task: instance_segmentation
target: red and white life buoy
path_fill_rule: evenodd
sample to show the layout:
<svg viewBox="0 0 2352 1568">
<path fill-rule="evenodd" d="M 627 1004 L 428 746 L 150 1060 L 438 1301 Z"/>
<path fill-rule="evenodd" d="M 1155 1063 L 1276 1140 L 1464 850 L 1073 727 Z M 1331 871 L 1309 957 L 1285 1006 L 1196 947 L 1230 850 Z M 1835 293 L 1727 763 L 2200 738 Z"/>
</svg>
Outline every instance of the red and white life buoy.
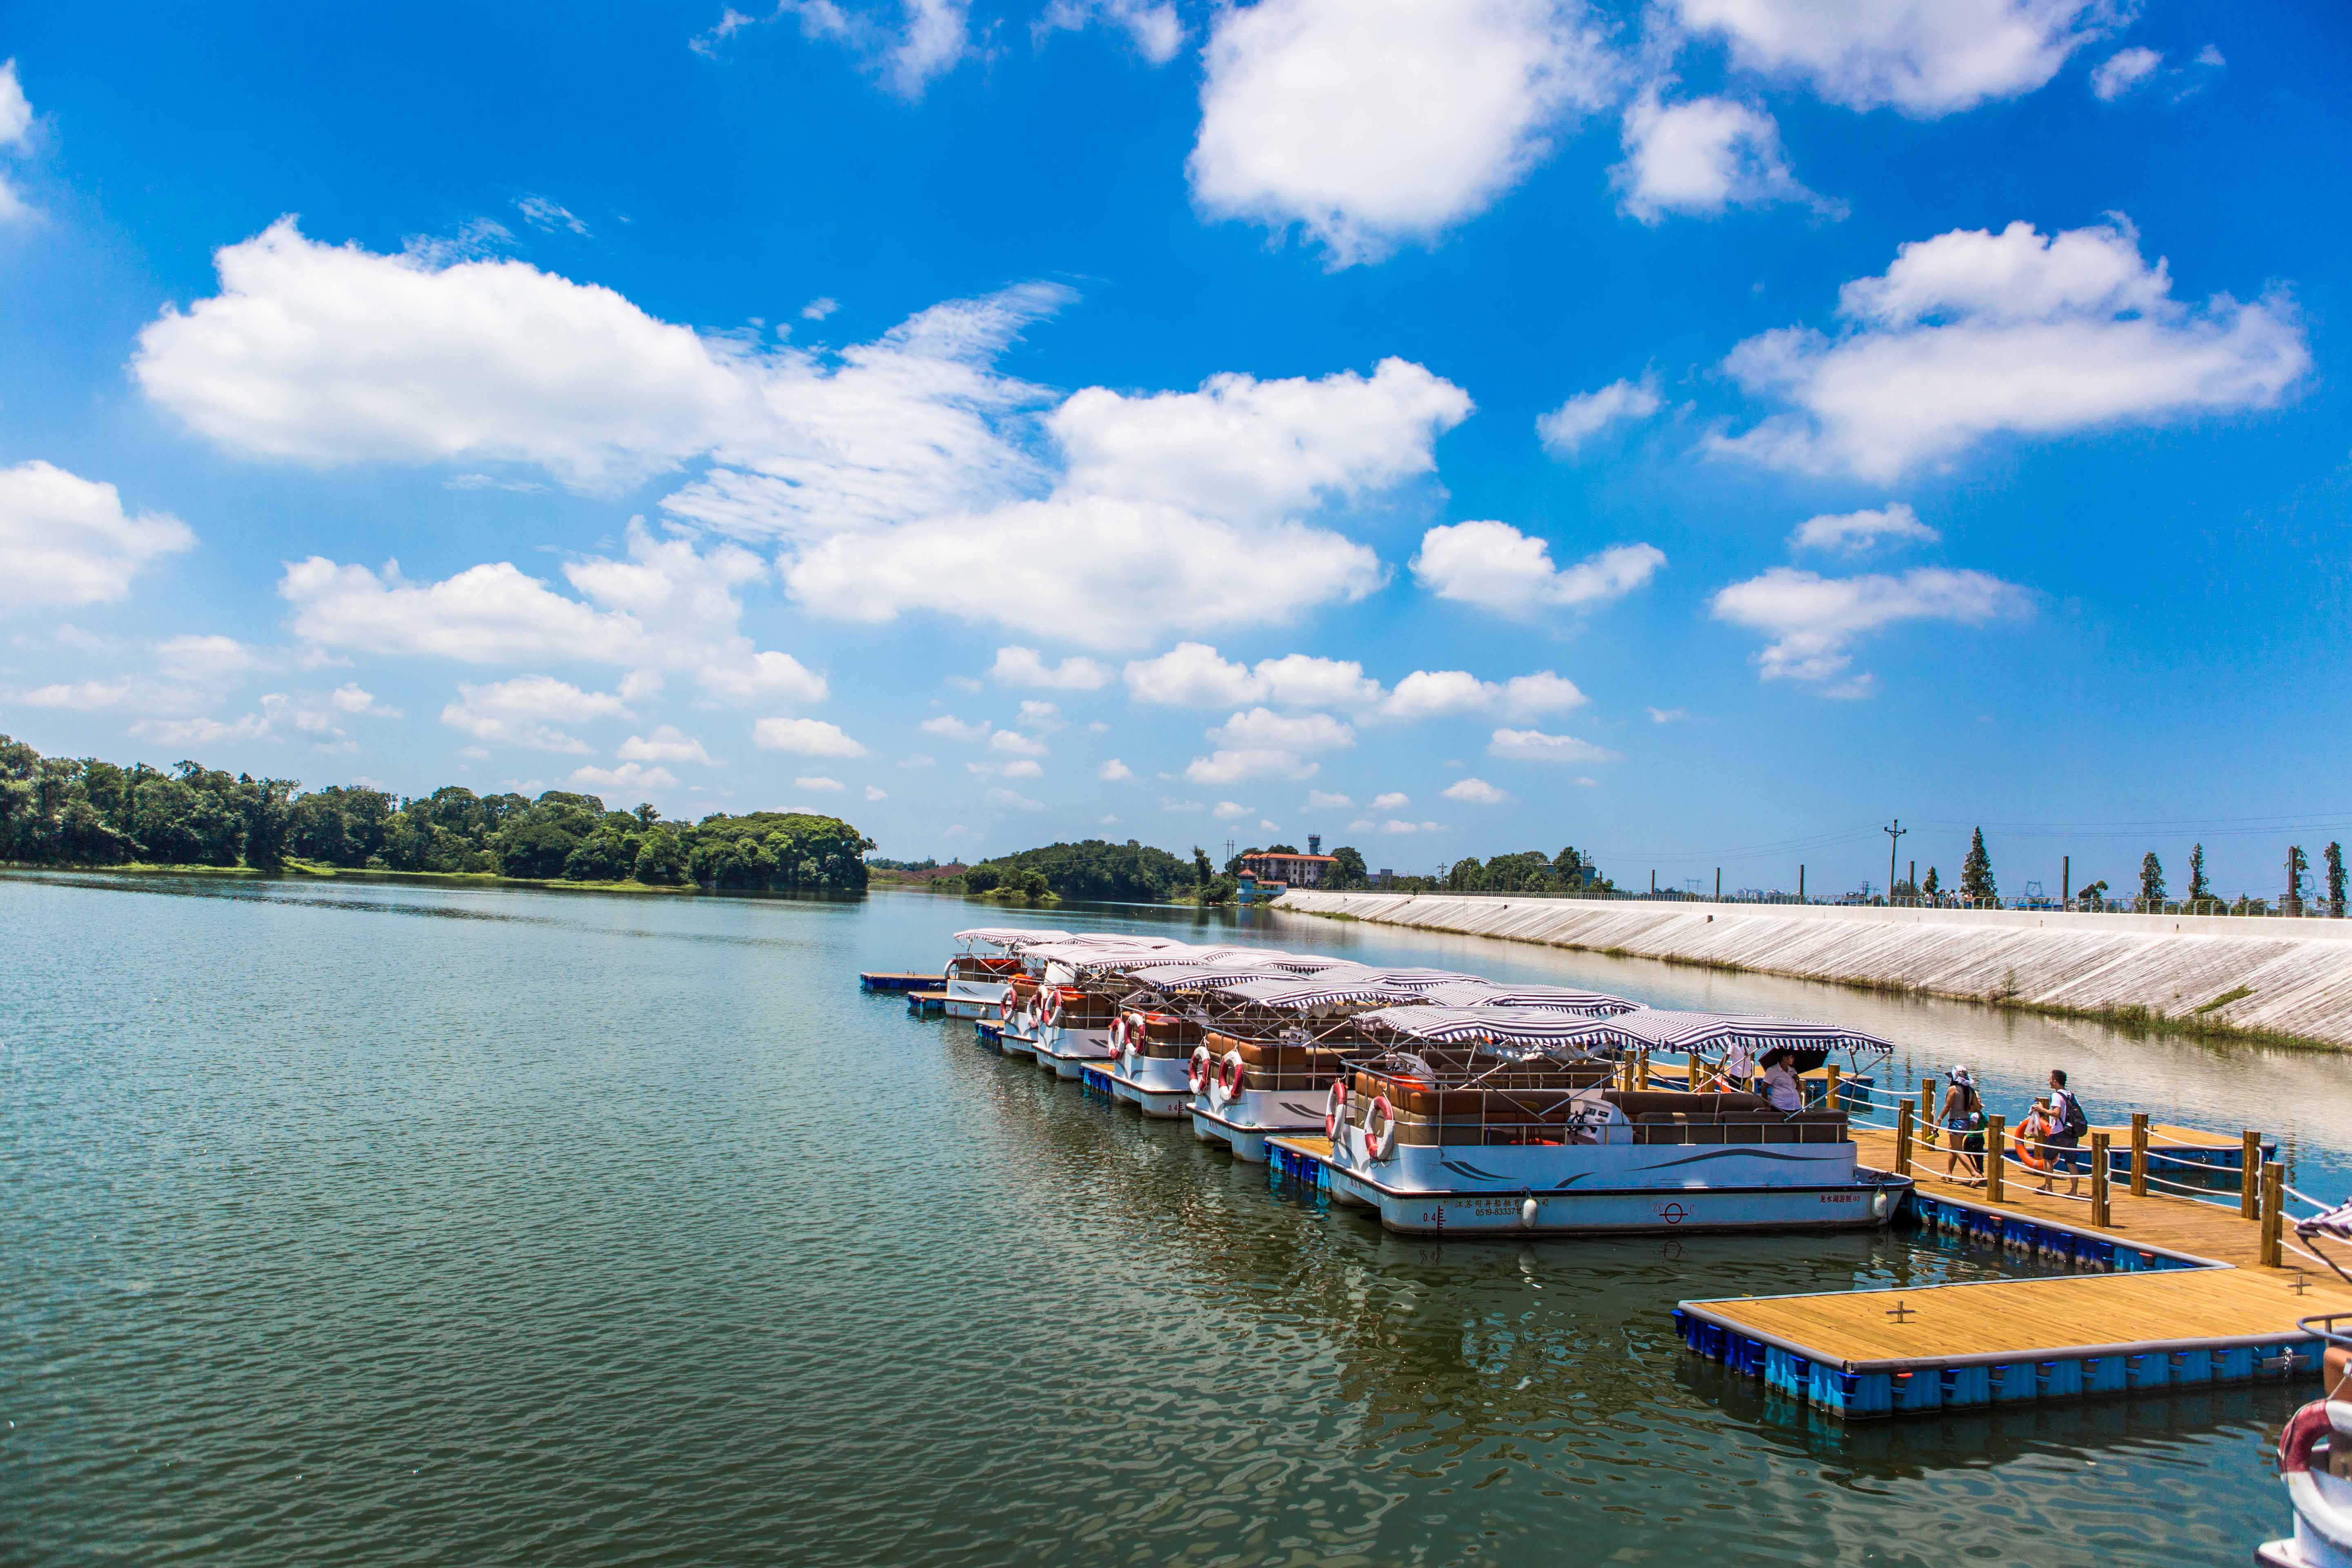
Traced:
<svg viewBox="0 0 2352 1568">
<path fill-rule="evenodd" d="M 1229 1102 L 1238 1098 L 1243 1089 L 1247 1065 L 1237 1050 L 1227 1052 L 1219 1064 L 1218 1085 L 1224 1100 Z"/>
<path fill-rule="evenodd" d="M 1108 1031 L 1108 1040 L 1114 1058 L 1123 1054 L 1127 1026 L 1125 1014 L 1121 1014 L 1114 1016 Z"/>
<path fill-rule="evenodd" d="M 1048 1027 L 1057 1026 L 1063 1005 L 1062 994 L 1058 988 L 1051 988 L 1040 994 L 1043 1005 L 1040 1023 Z"/>
<path fill-rule="evenodd" d="M 1188 1067 L 1188 1082 L 1192 1091 L 1196 1095 L 1205 1094 L 1215 1075 L 1213 1060 L 1205 1046 L 1197 1046 L 1192 1055 Z"/>
<path fill-rule="evenodd" d="M 1339 1129 L 1345 1118 L 1349 1096 L 1348 1083 L 1346 1078 L 1336 1078 L 1328 1091 L 1324 1121 L 1327 1138 L 1336 1144 L 1339 1136 Z"/>
<path fill-rule="evenodd" d="M 1014 1007 L 1013 994 L 1009 987 L 1000 1000 L 999 1012 L 1001 1020 L 1010 1022 L 1013 1016 Z"/>
<path fill-rule="evenodd" d="M 1393 1110 L 1384 1093 L 1376 1097 L 1368 1111 L 1364 1126 L 1365 1149 L 1370 1158 L 1375 1162 L 1384 1162 L 1393 1153 L 1397 1131 Z"/>
</svg>

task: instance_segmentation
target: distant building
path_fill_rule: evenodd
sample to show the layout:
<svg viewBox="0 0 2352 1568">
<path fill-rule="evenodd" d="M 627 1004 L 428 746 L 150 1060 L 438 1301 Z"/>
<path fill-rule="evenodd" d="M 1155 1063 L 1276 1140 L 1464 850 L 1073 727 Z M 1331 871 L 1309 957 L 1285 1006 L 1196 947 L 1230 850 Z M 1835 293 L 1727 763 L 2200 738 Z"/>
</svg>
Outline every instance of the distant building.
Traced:
<svg viewBox="0 0 2352 1568">
<path fill-rule="evenodd" d="M 1282 882 L 1288 886 L 1318 887 L 1335 863 L 1335 858 L 1318 854 L 1262 853 L 1241 856 L 1242 868 L 1261 881 Z"/>
</svg>

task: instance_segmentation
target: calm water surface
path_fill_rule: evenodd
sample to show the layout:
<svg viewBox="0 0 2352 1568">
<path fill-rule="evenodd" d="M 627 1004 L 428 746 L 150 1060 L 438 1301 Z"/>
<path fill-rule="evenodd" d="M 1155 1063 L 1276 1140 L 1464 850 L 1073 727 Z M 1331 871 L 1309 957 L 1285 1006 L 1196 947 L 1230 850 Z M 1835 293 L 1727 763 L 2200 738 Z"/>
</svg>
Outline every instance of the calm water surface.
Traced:
<svg viewBox="0 0 2352 1568">
<path fill-rule="evenodd" d="M 1857 1427 L 1823 1426 L 1682 1353 L 1665 1315 L 1676 1298 L 1972 1278 L 1990 1261 L 1898 1237 L 1427 1245 L 1269 1188 L 1265 1173 L 971 1044 L 969 1025 L 909 1021 L 899 1001 L 858 994 L 857 970 L 936 963 L 954 928 L 1008 917 L 915 894 L 838 903 L 635 898 L 202 879 L 5 877 L 0 895 L 0 1563 L 2239 1563 L 2286 1518 L 2264 1448 L 2302 1390 L 2265 1389 Z M 2083 1068 L 2094 1107 L 2147 1105 L 2212 1125 L 2277 1128 L 2292 1138 L 2301 1184 L 2343 1186 L 2352 1134 L 2340 1058 L 2207 1048 L 1794 984 L 1289 918 L 1062 909 L 1057 926 L 1124 925 L 1591 984 L 1649 1000 L 1838 1016 L 1905 1038 L 1927 1071 L 1957 1053 L 2015 1089 L 2056 1060 Z"/>
</svg>

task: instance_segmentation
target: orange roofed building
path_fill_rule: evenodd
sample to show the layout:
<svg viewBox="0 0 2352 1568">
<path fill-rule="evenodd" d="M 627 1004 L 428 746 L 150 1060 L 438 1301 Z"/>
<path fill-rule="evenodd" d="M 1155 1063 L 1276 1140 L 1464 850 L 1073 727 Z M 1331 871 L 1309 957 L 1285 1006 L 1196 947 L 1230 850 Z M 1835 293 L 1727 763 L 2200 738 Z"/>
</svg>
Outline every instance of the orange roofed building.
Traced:
<svg viewBox="0 0 2352 1568">
<path fill-rule="evenodd" d="M 1335 857 L 1315 854 L 1276 853 L 1256 853 L 1241 857 L 1242 869 L 1262 881 L 1277 881 L 1292 886 L 1312 888 L 1319 886 L 1335 862 Z"/>
</svg>

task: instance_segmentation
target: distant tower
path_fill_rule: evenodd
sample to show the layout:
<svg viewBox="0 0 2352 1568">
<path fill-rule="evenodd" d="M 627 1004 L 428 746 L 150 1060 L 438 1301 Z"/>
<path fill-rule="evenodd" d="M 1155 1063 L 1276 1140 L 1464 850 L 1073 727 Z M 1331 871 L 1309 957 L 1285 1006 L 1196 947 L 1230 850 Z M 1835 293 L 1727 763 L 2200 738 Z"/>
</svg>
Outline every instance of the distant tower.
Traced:
<svg viewBox="0 0 2352 1568">
<path fill-rule="evenodd" d="M 1308 848 L 1307 852 L 1311 855 L 1321 855 L 1321 839 L 1319 835 L 1309 835 L 1307 839 Z"/>
</svg>

